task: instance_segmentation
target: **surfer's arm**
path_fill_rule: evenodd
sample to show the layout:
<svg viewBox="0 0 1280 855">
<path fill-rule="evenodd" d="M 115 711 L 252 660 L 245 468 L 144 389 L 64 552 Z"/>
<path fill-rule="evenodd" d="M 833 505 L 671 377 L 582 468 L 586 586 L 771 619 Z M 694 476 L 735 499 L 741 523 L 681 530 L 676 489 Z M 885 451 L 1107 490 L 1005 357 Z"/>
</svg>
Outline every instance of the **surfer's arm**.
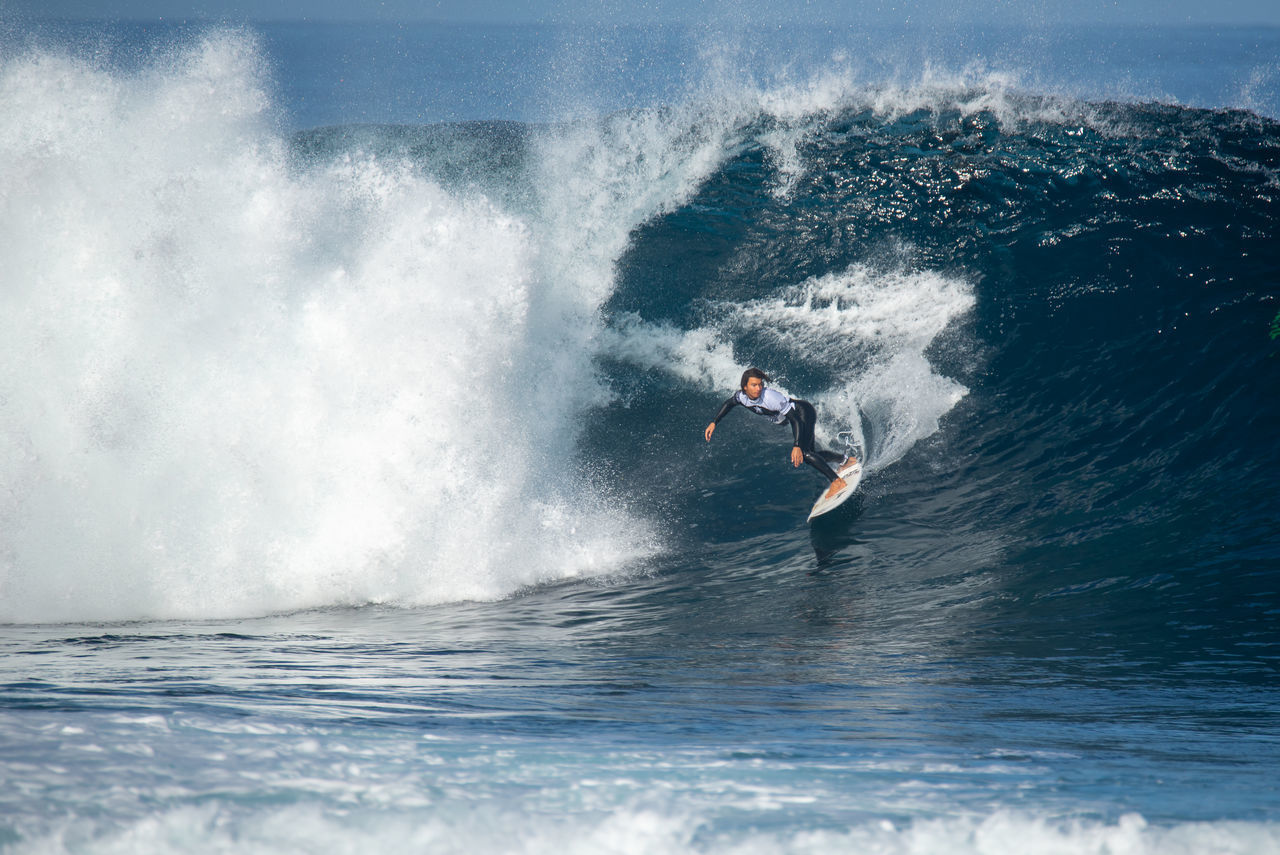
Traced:
<svg viewBox="0 0 1280 855">
<path fill-rule="evenodd" d="M 793 447 L 797 450 L 801 448 L 801 419 L 802 417 L 798 407 L 793 407 L 784 414 L 784 416 L 793 431 Z"/>
<path fill-rule="evenodd" d="M 799 468 L 804 462 L 804 452 L 801 445 L 801 418 L 800 407 L 793 407 L 784 414 L 793 431 L 793 445 L 790 455 L 790 459 L 794 467 Z"/>
<path fill-rule="evenodd" d="M 731 397 L 725 401 L 711 423 L 709 423 L 704 432 L 705 439 L 709 442 L 715 430 L 717 424 L 730 410 L 739 405 L 736 395 Z"/>
</svg>

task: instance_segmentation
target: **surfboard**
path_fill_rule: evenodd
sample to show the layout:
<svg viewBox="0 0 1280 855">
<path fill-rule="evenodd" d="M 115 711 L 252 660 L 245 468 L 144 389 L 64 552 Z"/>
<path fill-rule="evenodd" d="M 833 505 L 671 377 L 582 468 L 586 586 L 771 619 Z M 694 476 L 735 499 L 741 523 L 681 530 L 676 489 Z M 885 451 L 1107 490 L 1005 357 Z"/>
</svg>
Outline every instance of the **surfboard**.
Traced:
<svg viewBox="0 0 1280 855">
<path fill-rule="evenodd" d="M 811 522 L 816 518 L 836 509 L 852 496 L 860 483 L 862 475 L 862 467 L 859 460 L 850 460 L 836 471 L 846 482 L 847 486 L 832 496 L 828 497 L 825 489 L 813 507 L 807 521 Z"/>
</svg>

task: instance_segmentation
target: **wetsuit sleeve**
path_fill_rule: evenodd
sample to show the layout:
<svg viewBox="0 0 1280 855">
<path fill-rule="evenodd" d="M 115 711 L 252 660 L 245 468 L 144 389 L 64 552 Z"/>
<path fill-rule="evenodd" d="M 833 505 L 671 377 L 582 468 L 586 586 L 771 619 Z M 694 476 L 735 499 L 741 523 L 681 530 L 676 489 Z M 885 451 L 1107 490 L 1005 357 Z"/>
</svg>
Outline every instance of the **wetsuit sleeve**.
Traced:
<svg viewBox="0 0 1280 855">
<path fill-rule="evenodd" d="M 718 423 L 730 410 L 739 405 L 739 403 L 736 396 L 732 396 L 727 400 L 726 400 L 714 418 L 712 423 Z"/>
<path fill-rule="evenodd" d="M 793 446 L 797 447 L 801 447 L 802 414 L 799 407 L 794 407 L 785 414 L 785 418 L 792 428 L 793 434 Z"/>
</svg>

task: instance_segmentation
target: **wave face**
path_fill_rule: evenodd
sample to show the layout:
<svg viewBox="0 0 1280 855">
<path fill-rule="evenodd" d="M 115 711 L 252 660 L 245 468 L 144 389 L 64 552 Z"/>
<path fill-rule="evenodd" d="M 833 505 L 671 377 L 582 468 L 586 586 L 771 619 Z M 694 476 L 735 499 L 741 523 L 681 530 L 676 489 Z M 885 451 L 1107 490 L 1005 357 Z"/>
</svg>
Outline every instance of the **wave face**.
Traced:
<svg viewBox="0 0 1280 855">
<path fill-rule="evenodd" d="M 1003 560 L 1039 576 L 1018 591 L 1040 609 L 1080 585 L 1194 600 L 1204 592 L 1172 571 L 1242 575 L 1230 606 L 1244 609 L 1274 560 L 1276 320 L 1278 125 L 1250 113 L 1074 101 L 1020 94 L 991 79 L 924 79 L 912 86 L 871 86 L 831 73 L 792 86 L 711 85 L 678 104 L 556 126 L 480 123 L 418 127 L 350 126 L 280 134 L 253 39 L 221 31 L 126 75 L 48 51 L 10 57 L 1 70 L 4 272 L 0 375 L 2 621 L 249 615 L 325 606 L 490 599 L 556 580 L 694 562 L 743 533 L 745 504 L 754 529 L 794 533 L 817 484 L 781 478 L 785 442 L 737 417 L 709 448 L 700 430 L 748 363 L 767 368 L 781 388 L 818 405 L 824 443 L 849 430 L 868 455 L 868 493 L 912 518 L 953 531 L 949 547 Z M 820 557 L 842 551 L 844 535 L 816 533 Z M 732 510 L 706 496 L 736 493 Z"/>
<path fill-rule="evenodd" d="M 611 307 L 623 340 L 644 342 L 612 356 L 727 391 L 741 366 L 755 362 L 777 373 L 790 392 L 814 400 L 830 428 L 860 433 L 869 457 L 869 518 L 813 529 L 820 565 L 873 567 L 922 582 L 945 570 L 982 591 L 984 609 L 1036 630 L 1046 646 L 1087 633 L 1142 630 L 1160 657 L 1195 648 L 1210 635 L 1241 658 L 1241 673 L 1266 674 L 1275 632 L 1268 622 L 1279 554 L 1276 490 L 1280 300 L 1277 206 L 1280 126 L 1252 114 L 1154 105 L 1088 104 L 1022 95 L 990 86 L 950 86 L 840 94 L 827 110 L 756 117 L 743 146 L 685 207 L 642 227 L 625 259 Z M 777 485 L 786 443 L 775 436 L 726 467 L 704 457 L 688 481 L 745 498 L 690 501 L 675 517 L 719 501 L 727 518 L 697 532 L 723 549 L 758 526 L 784 532 L 812 498 Z M 663 435 L 657 445 L 679 459 L 697 459 L 700 436 Z M 619 366 L 618 375 L 642 402 L 652 381 Z M 777 559 L 762 547 L 744 560 L 758 569 Z M 717 399 L 704 394 L 694 408 L 709 415 Z M 659 417 L 678 420 L 689 399 Z"/>
</svg>

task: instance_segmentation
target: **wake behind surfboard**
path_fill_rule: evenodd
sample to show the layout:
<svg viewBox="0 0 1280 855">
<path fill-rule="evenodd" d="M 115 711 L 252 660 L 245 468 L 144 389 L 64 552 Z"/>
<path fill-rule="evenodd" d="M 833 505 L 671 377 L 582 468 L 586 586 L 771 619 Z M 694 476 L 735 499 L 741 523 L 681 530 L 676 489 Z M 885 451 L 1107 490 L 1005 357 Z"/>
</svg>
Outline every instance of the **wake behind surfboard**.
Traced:
<svg viewBox="0 0 1280 855">
<path fill-rule="evenodd" d="M 856 492 L 862 477 L 862 467 L 860 461 L 852 458 L 838 470 L 838 474 L 846 481 L 846 487 L 833 495 L 828 497 L 825 490 L 814 505 L 807 521 L 811 522 L 816 518 L 832 511 L 839 507 Z"/>
</svg>

